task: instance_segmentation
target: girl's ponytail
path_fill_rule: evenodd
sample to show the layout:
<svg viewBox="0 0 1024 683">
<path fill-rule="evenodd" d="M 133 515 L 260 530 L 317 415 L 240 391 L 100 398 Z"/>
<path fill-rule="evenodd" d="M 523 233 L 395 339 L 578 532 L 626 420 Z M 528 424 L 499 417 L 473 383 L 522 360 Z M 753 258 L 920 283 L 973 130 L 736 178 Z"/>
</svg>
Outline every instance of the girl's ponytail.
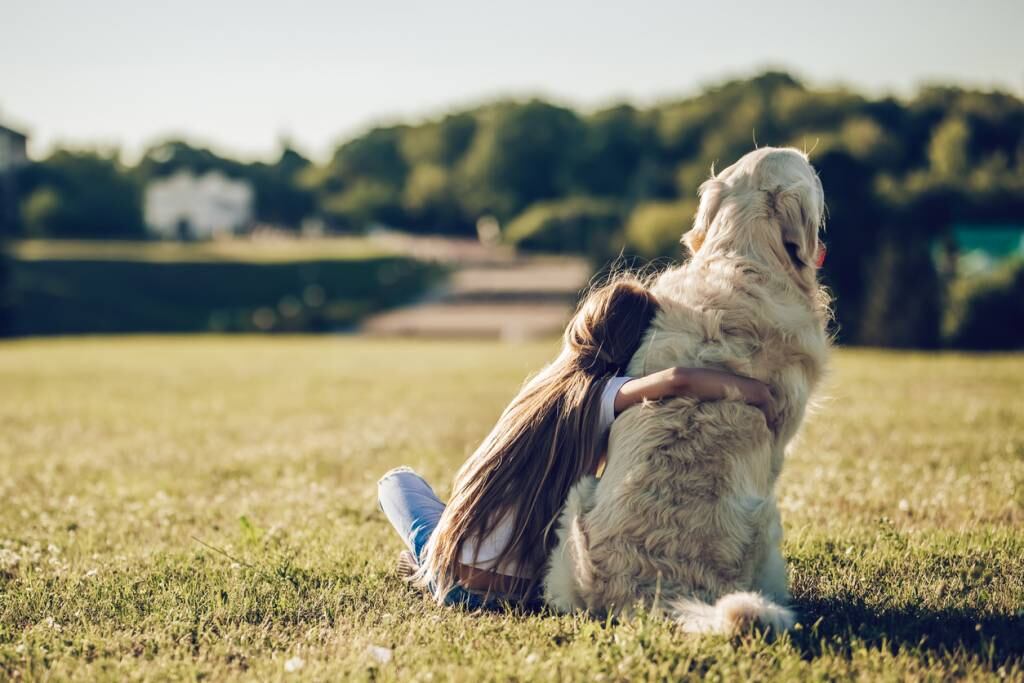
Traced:
<svg viewBox="0 0 1024 683">
<path fill-rule="evenodd" d="M 580 304 L 576 314 L 566 329 L 564 340 L 566 348 L 573 357 L 579 369 L 597 378 L 624 373 L 644 334 L 658 308 L 657 301 L 641 280 L 632 274 L 621 273 L 612 277 L 609 282 L 590 291 Z"/>
</svg>

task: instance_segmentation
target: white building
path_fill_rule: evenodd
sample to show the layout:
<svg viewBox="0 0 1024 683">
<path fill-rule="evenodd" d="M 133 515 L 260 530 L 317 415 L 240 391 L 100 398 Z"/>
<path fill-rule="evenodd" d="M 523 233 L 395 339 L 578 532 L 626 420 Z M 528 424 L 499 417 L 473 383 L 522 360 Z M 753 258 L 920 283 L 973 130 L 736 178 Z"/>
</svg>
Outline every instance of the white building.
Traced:
<svg viewBox="0 0 1024 683">
<path fill-rule="evenodd" d="M 158 236 L 171 239 L 207 239 L 240 231 L 249 226 L 252 220 L 254 193 L 251 183 L 243 180 L 231 179 L 216 171 L 207 173 L 198 177 L 188 172 L 181 171 L 171 176 L 151 182 L 145 189 L 144 209 L 146 225 Z"/>
</svg>

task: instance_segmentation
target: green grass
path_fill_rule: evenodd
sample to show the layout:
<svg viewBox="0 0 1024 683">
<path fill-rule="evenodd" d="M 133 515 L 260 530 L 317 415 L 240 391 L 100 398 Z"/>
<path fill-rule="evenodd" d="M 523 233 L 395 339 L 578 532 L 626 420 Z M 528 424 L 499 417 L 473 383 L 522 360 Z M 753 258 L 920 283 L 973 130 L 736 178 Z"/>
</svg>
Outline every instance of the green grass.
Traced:
<svg viewBox="0 0 1024 683">
<path fill-rule="evenodd" d="M 440 268 L 407 257 L 385 254 L 364 239 L 336 239 L 307 241 L 168 243 L 24 241 L 12 245 L 11 332 L 16 336 L 79 333 L 233 331 L 323 331 L 349 327 L 370 313 L 406 302 L 422 293 L 441 273 Z"/>
<path fill-rule="evenodd" d="M 484 435 L 525 374 L 551 356 L 553 344 L 436 343 L 362 340 L 353 338 L 141 337 L 17 341 L 0 344 L 0 678 L 151 679 L 546 679 L 617 680 L 703 676 L 713 680 L 794 679 L 1024 678 L 1024 358 L 845 351 L 836 355 L 829 396 L 790 455 L 779 489 L 793 591 L 802 627 L 779 642 L 690 637 L 652 615 L 612 624 L 577 616 L 475 614 L 434 606 L 396 579 L 392 565 L 401 544 L 375 506 L 375 478 L 392 466 L 409 463 L 444 490 L 459 463 Z M 392 649 L 393 660 L 380 664 L 370 655 L 370 645 Z M 284 662 L 297 656 L 305 666 L 287 674 Z M 227 551 L 237 563 L 198 541 Z"/>
</svg>

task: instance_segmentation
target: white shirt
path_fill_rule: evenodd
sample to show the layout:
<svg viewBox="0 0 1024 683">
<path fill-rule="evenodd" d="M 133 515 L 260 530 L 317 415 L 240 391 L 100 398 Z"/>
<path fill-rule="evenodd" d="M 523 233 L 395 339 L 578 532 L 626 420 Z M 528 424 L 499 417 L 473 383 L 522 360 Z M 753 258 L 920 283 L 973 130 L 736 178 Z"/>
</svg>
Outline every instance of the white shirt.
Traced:
<svg viewBox="0 0 1024 683">
<path fill-rule="evenodd" d="M 507 515 L 496 526 L 493 531 L 478 544 L 468 540 L 462 544 L 458 561 L 462 564 L 496 572 L 495 561 L 512 540 L 513 532 L 511 516 Z M 615 399 L 622 386 L 633 378 L 624 376 L 615 376 L 606 381 L 600 400 L 600 410 L 596 428 L 599 438 L 603 438 L 609 430 L 616 416 L 614 405 Z M 501 567 L 501 573 L 514 576 L 524 576 L 513 562 Z"/>
</svg>

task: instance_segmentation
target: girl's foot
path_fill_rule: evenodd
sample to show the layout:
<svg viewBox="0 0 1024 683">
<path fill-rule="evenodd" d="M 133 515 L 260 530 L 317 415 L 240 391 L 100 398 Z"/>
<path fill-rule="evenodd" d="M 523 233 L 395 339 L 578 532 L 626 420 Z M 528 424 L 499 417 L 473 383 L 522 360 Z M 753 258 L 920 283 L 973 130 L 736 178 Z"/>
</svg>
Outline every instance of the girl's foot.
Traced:
<svg viewBox="0 0 1024 683">
<path fill-rule="evenodd" d="M 407 581 L 411 580 L 415 573 L 419 570 L 419 566 L 414 555 L 409 550 L 404 550 L 399 553 L 397 564 L 398 573 L 400 578 Z"/>
</svg>

